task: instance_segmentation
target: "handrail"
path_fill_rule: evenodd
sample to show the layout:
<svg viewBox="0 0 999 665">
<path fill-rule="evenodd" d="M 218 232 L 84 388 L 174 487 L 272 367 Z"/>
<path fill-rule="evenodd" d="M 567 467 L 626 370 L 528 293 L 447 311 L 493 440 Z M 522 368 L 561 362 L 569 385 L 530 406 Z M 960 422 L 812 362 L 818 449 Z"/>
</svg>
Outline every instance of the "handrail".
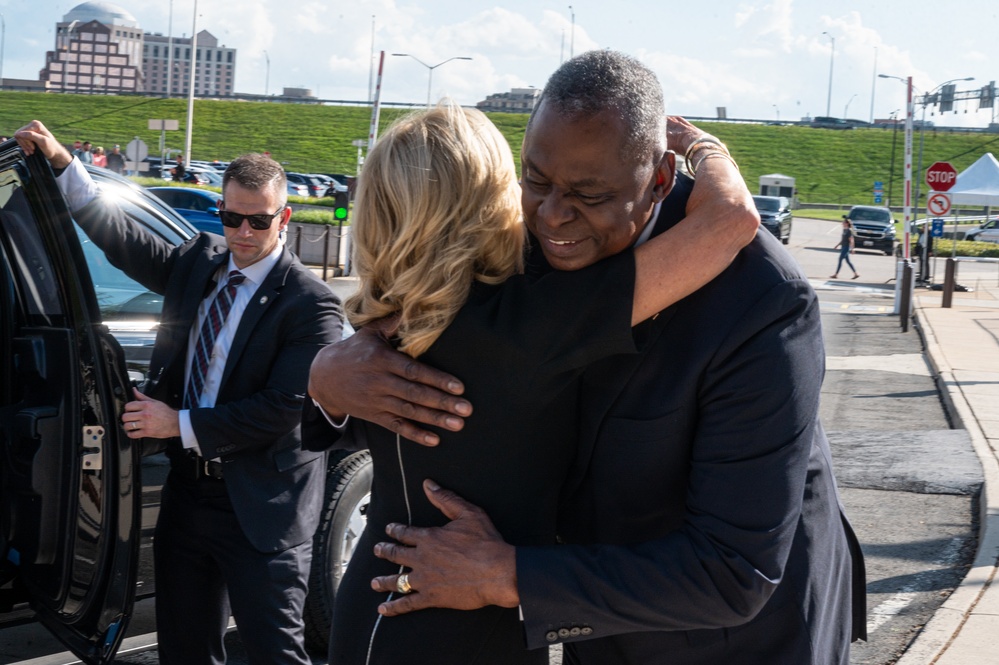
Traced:
<svg viewBox="0 0 999 665">
<path fill-rule="evenodd" d="M 941 307 L 946 308 L 951 308 L 952 304 L 953 293 L 955 289 L 957 276 L 957 266 L 958 262 L 978 263 L 994 263 L 999 264 L 999 258 L 987 257 L 971 257 L 964 256 L 960 257 L 947 257 L 946 262 L 945 275 L 943 289 Z"/>
</svg>

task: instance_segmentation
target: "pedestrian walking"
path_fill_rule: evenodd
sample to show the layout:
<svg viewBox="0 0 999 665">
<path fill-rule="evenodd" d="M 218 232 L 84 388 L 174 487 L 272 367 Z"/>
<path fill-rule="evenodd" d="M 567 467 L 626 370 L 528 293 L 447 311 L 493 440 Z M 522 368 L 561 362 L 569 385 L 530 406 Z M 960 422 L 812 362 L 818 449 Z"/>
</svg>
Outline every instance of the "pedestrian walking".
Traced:
<svg viewBox="0 0 999 665">
<path fill-rule="evenodd" d="M 836 271 L 830 278 L 834 279 L 838 278 L 838 273 L 844 260 L 850 268 L 854 272 L 853 279 L 857 279 L 860 276 L 850 259 L 848 255 L 855 251 L 855 233 L 852 223 L 845 214 L 842 219 L 842 233 L 840 242 L 834 248 L 840 248 Z"/>
</svg>

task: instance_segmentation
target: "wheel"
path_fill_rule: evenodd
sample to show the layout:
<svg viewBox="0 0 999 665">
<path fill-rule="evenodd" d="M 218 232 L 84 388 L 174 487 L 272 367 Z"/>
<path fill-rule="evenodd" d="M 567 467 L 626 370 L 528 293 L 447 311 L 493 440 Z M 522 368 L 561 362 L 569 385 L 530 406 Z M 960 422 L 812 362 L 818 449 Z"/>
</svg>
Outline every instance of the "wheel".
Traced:
<svg viewBox="0 0 999 665">
<path fill-rule="evenodd" d="M 313 552 L 308 592 L 304 612 L 306 646 L 311 651 L 326 655 L 336 592 L 365 526 L 373 474 L 371 458 L 367 451 L 359 451 L 331 461 L 327 474 L 323 515 L 313 542 Z"/>
</svg>

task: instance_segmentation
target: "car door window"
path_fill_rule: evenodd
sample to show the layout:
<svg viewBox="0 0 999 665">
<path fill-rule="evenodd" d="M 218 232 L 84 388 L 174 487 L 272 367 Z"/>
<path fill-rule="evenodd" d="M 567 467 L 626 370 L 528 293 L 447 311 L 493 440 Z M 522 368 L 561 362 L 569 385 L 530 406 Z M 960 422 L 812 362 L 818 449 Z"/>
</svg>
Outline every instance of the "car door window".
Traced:
<svg viewBox="0 0 999 665">
<path fill-rule="evenodd" d="M 3 226 L 8 255 L 26 314 L 32 325 L 52 325 L 53 318 L 61 314 L 61 305 L 58 293 L 58 285 L 47 257 L 29 206 L 13 169 L 0 174 L 0 222 Z"/>
</svg>

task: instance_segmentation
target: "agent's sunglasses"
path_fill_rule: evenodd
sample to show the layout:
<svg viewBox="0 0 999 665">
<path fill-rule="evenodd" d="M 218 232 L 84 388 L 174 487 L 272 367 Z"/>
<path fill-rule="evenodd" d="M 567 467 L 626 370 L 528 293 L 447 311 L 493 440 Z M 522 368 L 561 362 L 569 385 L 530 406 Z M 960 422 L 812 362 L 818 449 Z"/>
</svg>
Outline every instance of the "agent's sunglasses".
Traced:
<svg viewBox="0 0 999 665">
<path fill-rule="evenodd" d="M 219 214 L 221 223 L 226 227 L 233 228 L 239 228 L 243 220 L 247 220 L 251 229 L 258 230 L 265 230 L 269 229 L 274 218 L 283 212 L 285 208 L 283 205 L 279 210 L 272 214 L 259 214 L 249 215 L 220 209 Z"/>
</svg>

